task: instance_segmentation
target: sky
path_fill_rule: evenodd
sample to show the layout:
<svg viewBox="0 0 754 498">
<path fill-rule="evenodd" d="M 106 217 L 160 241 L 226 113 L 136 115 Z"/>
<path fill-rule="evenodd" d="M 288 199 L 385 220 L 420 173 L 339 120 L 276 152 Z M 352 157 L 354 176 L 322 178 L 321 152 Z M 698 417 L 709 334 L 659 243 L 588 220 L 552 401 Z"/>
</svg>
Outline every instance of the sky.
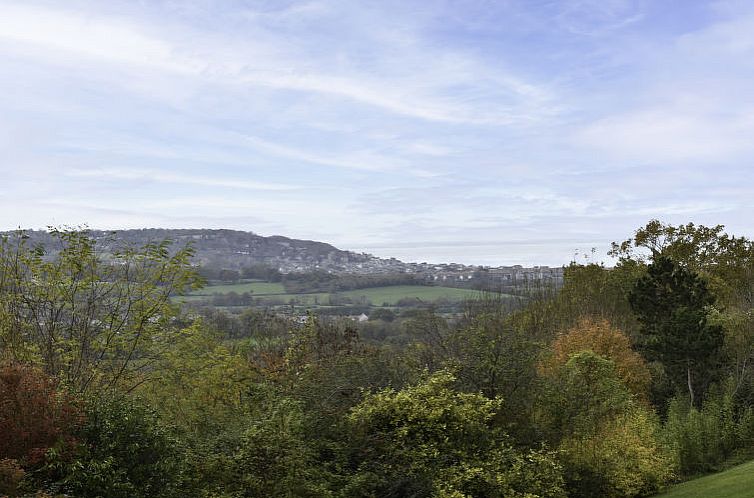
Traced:
<svg viewBox="0 0 754 498">
<path fill-rule="evenodd" d="M 729 234 L 754 236 L 754 2 L 674 0 L 265 0 L 0 1 L 0 229 L 87 226 L 93 228 L 229 228 L 329 242 L 341 248 L 412 261 L 559 266 L 574 259 L 602 261 L 611 241 L 626 239 L 653 217 L 669 223 L 725 224 Z"/>
</svg>

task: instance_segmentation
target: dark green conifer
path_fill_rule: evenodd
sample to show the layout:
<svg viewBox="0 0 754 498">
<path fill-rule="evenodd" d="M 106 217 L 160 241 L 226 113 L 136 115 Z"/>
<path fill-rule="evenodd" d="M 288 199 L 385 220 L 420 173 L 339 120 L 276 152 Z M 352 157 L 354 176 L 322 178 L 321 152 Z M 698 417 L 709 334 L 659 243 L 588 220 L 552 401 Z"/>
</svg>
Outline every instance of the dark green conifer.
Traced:
<svg viewBox="0 0 754 498">
<path fill-rule="evenodd" d="M 696 404 L 696 394 L 713 380 L 720 349 L 723 343 L 723 328 L 709 322 L 708 315 L 710 308 L 715 305 L 716 298 L 708 289 L 706 282 L 695 273 L 677 264 L 671 259 L 662 255 L 657 255 L 649 266 L 647 274 L 638 281 L 629 296 L 630 304 L 641 325 L 642 347 L 648 359 L 660 361 L 664 366 L 669 377 L 678 389 L 687 388 L 692 406 Z"/>
</svg>

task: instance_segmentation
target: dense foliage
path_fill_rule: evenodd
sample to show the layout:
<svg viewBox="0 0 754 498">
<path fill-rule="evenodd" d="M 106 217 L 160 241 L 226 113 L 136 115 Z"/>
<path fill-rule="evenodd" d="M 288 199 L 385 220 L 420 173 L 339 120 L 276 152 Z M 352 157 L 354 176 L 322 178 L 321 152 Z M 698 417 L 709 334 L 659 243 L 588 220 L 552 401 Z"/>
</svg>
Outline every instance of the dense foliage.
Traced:
<svg viewBox="0 0 754 498">
<path fill-rule="evenodd" d="M 516 305 L 490 297 L 469 303 L 464 314 L 451 321 L 426 309 L 400 315 L 388 310 L 362 324 L 310 315 L 304 322 L 253 309 L 232 317 L 219 310 L 185 311 L 174 305 L 170 297 L 201 284 L 188 247 L 177 248 L 167 242 L 118 249 L 112 238 L 104 243 L 79 230 L 52 231 L 57 248 L 30 247 L 21 233 L 0 243 L 0 493 L 17 496 L 45 493 L 49 496 L 350 497 L 511 497 L 532 498 L 649 496 L 674 480 L 714 470 L 752 454 L 754 447 L 754 313 L 754 248 L 749 240 L 725 235 L 721 227 L 671 226 L 652 221 L 632 238 L 615 245 L 616 267 L 571 264 L 562 289 L 531 288 Z M 336 285 L 324 274 L 305 284 L 309 286 Z M 373 285 L 380 280 L 340 280 L 337 285 Z M 262 275 L 262 268 L 250 268 L 242 277 Z"/>
</svg>

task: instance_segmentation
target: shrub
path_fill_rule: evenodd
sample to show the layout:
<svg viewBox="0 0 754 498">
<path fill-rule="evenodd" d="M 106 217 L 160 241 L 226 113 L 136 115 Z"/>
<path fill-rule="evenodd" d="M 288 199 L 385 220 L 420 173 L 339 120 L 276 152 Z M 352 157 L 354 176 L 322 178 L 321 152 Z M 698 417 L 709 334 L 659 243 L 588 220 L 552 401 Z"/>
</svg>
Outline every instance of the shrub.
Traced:
<svg viewBox="0 0 754 498">
<path fill-rule="evenodd" d="M 494 496 L 518 497 L 535 496 L 552 498 L 565 496 L 559 464 L 545 451 L 522 454 L 511 446 L 506 435 L 493 427 L 491 422 L 502 401 L 498 399 L 488 399 L 479 394 L 461 393 L 451 389 L 455 379 L 448 371 L 440 371 L 419 384 L 397 391 L 386 389 L 368 397 L 350 412 L 349 422 L 353 445 L 350 461 L 354 472 L 344 491 L 344 496 L 435 496 L 439 497 Z"/>
<path fill-rule="evenodd" d="M 62 440 L 66 448 L 73 444 L 72 432 L 81 421 L 81 413 L 71 397 L 59 390 L 56 381 L 37 368 L 29 365 L 13 363 L 0 366 L 0 459 L 13 459 L 25 467 L 38 465 L 43 459 L 46 451 Z"/>
<path fill-rule="evenodd" d="M 675 462 L 673 451 L 661 443 L 659 435 L 659 423 L 655 415 L 645 408 L 635 408 L 630 411 L 617 417 L 606 424 L 594 435 L 583 437 L 574 436 L 566 439 L 561 443 L 562 458 L 569 489 L 575 496 L 601 498 L 617 498 L 643 496 L 655 493 L 674 476 Z"/>
<path fill-rule="evenodd" d="M 667 419 L 663 432 L 666 440 L 676 451 L 680 469 L 683 474 L 690 475 L 716 470 L 719 464 L 733 455 L 736 450 L 751 447 L 754 436 L 754 414 L 751 407 L 737 408 L 733 395 L 734 389 L 733 384 L 725 383 L 722 388 L 715 387 L 711 389 L 700 410 L 690 406 L 687 397 L 676 397 L 670 403 Z"/>
<path fill-rule="evenodd" d="M 497 447 L 486 454 L 483 459 L 463 462 L 447 469 L 434 479 L 433 497 L 440 498 L 493 497 L 520 498 L 557 498 L 565 496 L 562 467 L 557 461 L 553 453 L 543 450 L 531 450 L 523 454 L 510 447 Z"/>
<path fill-rule="evenodd" d="M 168 428 L 158 420 L 156 413 L 136 400 L 125 397 L 92 398 L 86 405 L 86 419 L 77 433 L 80 444 L 73 460 L 61 459 L 55 448 L 47 452 L 48 461 L 38 478 L 47 483 L 50 491 L 66 493 L 82 498 L 106 496 L 112 498 L 171 496 L 175 493 L 181 476 L 181 456 L 178 445 Z"/>
<path fill-rule="evenodd" d="M 326 497 L 330 495 L 326 488 L 324 479 L 316 461 L 314 451 L 304 438 L 303 425 L 303 414 L 299 403 L 284 399 L 274 404 L 243 433 L 238 450 L 232 460 L 239 477 L 236 481 L 240 496 Z"/>
<path fill-rule="evenodd" d="M 605 424 L 617 416 L 626 412 L 632 405 L 632 396 L 616 372 L 615 363 L 591 351 L 582 351 L 572 355 L 564 365 L 547 372 L 545 394 L 542 399 L 543 407 L 540 424 L 542 429 L 548 433 L 549 440 L 554 444 L 566 437 L 590 437 Z"/>
</svg>

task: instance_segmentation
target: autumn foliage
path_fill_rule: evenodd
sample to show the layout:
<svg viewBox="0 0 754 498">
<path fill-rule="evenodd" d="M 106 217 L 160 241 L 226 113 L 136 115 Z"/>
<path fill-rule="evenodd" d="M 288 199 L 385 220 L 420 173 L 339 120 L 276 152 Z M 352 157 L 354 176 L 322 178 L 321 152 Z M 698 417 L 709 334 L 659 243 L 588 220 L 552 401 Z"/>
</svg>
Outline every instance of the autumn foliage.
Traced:
<svg viewBox="0 0 754 498">
<path fill-rule="evenodd" d="M 82 418 L 81 412 L 69 396 L 59 390 L 56 382 L 39 369 L 32 366 L 16 363 L 8 363 L 0 366 L 0 460 L 8 459 L 17 461 L 24 467 L 32 466 L 42 461 L 48 449 L 59 443 L 70 448 L 74 443 L 71 434 Z"/>
<path fill-rule="evenodd" d="M 614 362 L 617 374 L 631 392 L 641 397 L 645 397 L 651 381 L 651 377 L 645 361 L 637 352 L 632 349 L 629 338 L 620 330 L 614 327 L 606 320 L 597 320 L 589 318 L 584 318 L 573 328 L 558 336 L 552 345 L 552 356 L 541 365 L 545 373 L 554 371 L 559 367 L 567 363 L 570 357 L 582 351 L 591 351 Z"/>
</svg>

